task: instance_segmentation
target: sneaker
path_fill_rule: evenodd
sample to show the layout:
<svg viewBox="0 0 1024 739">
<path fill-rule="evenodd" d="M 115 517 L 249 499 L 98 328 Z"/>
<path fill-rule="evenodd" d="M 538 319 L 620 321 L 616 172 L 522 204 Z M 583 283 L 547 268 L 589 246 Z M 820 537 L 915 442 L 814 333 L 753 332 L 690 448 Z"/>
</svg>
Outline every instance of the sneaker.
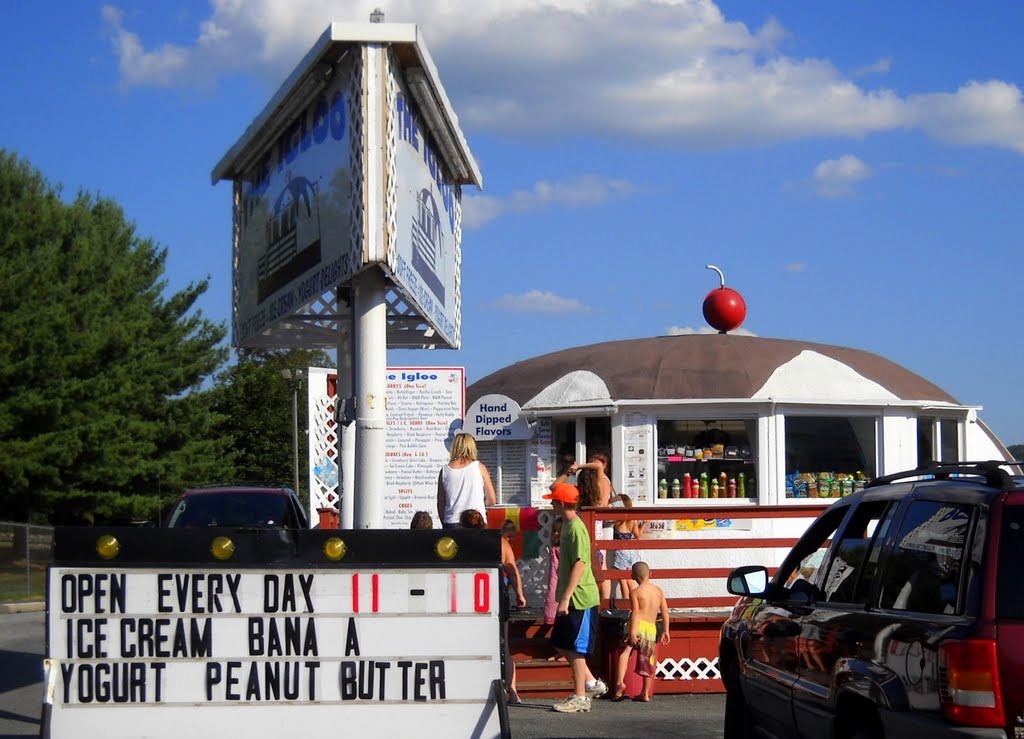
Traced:
<svg viewBox="0 0 1024 739">
<path fill-rule="evenodd" d="M 585 687 L 585 693 L 588 698 L 597 698 L 606 694 L 608 689 L 606 683 L 600 679 L 596 679 L 592 685 L 588 683 Z"/>
<path fill-rule="evenodd" d="M 589 712 L 591 709 L 591 700 L 587 697 L 580 697 L 573 694 L 562 702 L 556 703 L 552 706 L 552 710 L 559 712 L 566 713 Z"/>
</svg>

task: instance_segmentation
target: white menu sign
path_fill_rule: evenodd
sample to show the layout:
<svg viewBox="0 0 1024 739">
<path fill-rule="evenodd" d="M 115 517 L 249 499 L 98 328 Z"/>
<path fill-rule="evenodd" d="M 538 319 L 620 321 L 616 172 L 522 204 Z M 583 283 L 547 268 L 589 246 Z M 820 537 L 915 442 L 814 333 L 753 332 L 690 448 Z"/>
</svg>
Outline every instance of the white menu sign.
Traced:
<svg viewBox="0 0 1024 739">
<path fill-rule="evenodd" d="M 464 369 L 447 367 L 394 367 L 387 370 L 387 420 L 383 527 L 397 529 L 408 528 L 414 513 L 419 510 L 429 511 L 436 527 L 440 527 L 437 517 L 437 479 L 441 467 L 449 461 L 451 440 L 461 427 L 464 414 Z"/>
<path fill-rule="evenodd" d="M 50 733 L 53 737 L 311 736 L 355 733 L 362 737 L 393 737 L 415 732 L 417 737 L 470 735 L 495 736 L 500 732 L 490 685 L 500 676 L 498 570 L 383 569 L 379 571 L 303 569 L 263 570 L 144 569 L 125 571 L 53 566 L 49 572 L 47 691 Z"/>
</svg>

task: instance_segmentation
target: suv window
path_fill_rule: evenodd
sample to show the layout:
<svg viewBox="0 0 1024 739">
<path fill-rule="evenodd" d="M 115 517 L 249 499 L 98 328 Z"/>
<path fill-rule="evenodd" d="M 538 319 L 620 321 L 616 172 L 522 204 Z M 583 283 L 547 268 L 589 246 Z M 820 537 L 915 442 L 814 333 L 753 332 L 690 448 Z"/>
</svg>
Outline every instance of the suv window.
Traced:
<svg viewBox="0 0 1024 739">
<path fill-rule="evenodd" d="M 832 602 L 867 604 L 878 569 L 880 556 L 894 508 L 887 500 L 860 504 L 854 511 L 833 549 L 834 553 L 822 586 L 827 601 Z"/>
<path fill-rule="evenodd" d="M 1024 590 L 1019 585 L 1020 575 L 1017 569 L 1024 560 L 1024 505 L 1005 505 L 1003 511 L 998 563 L 998 575 L 996 593 L 996 616 L 1001 619 L 1024 619 Z"/>
<path fill-rule="evenodd" d="M 790 588 L 805 589 L 817 582 L 819 570 L 831 541 L 831 537 L 839 527 L 849 509 L 845 506 L 834 506 L 825 511 L 814 521 L 783 562 L 776 577 L 776 582 Z"/>
<path fill-rule="evenodd" d="M 911 503 L 896 538 L 892 553 L 887 559 L 882 576 L 880 607 L 930 613 L 953 613 L 957 611 L 965 546 L 973 511 L 972 505 L 919 500 Z"/>
<path fill-rule="evenodd" d="M 296 528 L 298 524 L 288 496 L 278 493 L 246 492 L 210 492 L 183 497 L 171 516 L 168 525 L 172 527 L 207 526 L 274 527 Z"/>
</svg>

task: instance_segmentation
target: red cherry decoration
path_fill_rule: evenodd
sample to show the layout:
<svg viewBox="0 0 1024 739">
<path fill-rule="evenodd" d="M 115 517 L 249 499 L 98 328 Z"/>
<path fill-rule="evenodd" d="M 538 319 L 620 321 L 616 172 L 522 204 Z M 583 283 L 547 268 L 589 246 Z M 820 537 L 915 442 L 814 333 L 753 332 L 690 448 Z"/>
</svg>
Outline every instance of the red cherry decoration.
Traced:
<svg viewBox="0 0 1024 739">
<path fill-rule="evenodd" d="M 719 288 L 711 290 L 704 299 L 703 306 L 703 315 L 710 326 L 722 333 L 726 333 L 739 327 L 743 322 L 746 316 L 746 304 L 740 293 L 733 289 L 726 287 L 724 275 L 720 269 L 713 265 L 707 265 L 707 269 L 713 269 L 719 273 L 721 284 Z"/>
</svg>

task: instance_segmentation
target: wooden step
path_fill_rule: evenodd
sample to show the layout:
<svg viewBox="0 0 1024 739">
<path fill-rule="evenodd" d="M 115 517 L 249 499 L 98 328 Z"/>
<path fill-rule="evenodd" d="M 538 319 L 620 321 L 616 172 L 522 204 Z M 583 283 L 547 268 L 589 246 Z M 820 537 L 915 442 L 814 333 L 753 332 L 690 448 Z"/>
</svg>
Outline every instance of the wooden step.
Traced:
<svg viewBox="0 0 1024 739">
<path fill-rule="evenodd" d="M 528 660 L 524 662 L 517 662 L 516 683 L 518 692 L 522 697 L 545 698 L 562 697 L 572 692 L 573 684 L 571 668 L 564 662 Z"/>
<path fill-rule="evenodd" d="M 521 661 L 534 660 L 543 661 L 555 655 L 556 653 L 549 640 L 539 640 L 527 641 L 510 639 L 509 648 L 513 657 L 517 662 Z"/>
</svg>

